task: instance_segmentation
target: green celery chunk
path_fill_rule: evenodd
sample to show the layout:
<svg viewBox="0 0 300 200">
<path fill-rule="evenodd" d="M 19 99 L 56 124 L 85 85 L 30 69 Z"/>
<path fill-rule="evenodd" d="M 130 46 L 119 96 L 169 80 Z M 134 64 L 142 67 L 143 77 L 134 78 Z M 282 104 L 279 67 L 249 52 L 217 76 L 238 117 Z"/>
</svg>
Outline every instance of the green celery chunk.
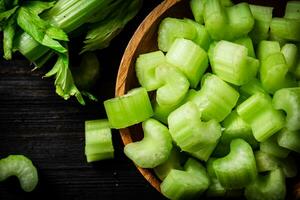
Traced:
<svg viewBox="0 0 300 200">
<path fill-rule="evenodd" d="M 256 140 L 260 142 L 264 141 L 282 128 L 284 127 L 285 121 L 283 114 L 279 111 L 274 109 L 272 106 L 271 98 L 263 93 L 256 93 L 250 97 L 242 103 L 237 107 L 237 112 L 240 117 L 247 123 L 251 126 L 253 134 Z"/>
<path fill-rule="evenodd" d="M 257 57 L 260 61 L 264 60 L 269 56 L 273 54 L 278 53 L 282 50 L 281 49 L 279 42 L 275 41 L 266 41 L 264 40 L 260 42 L 257 48 Z"/>
<path fill-rule="evenodd" d="M 289 71 L 294 71 L 296 67 L 298 59 L 298 55 L 299 55 L 298 49 L 296 45 L 291 43 L 287 43 L 282 47 L 281 52 L 284 56 L 289 69 Z"/>
<path fill-rule="evenodd" d="M 234 43 L 245 46 L 248 50 L 248 56 L 255 58 L 256 58 L 254 49 L 252 39 L 250 37 L 246 36 L 244 37 L 242 37 L 238 39 L 234 40 Z"/>
<path fill-rule="evenodd" d="M 248 56 L 248 50 L 245 46 L 226 41 L 221 41 L 216 44 L 210 58 L 213 62 L 211 67 L 213 72 L 222 79 L 226 81 L 235 85 L 242 85 L 246 83 L 251 79 L 255 77 L 259 67 L 259 61 L 256 59 Z"/>
<path fill-rule="evenodd" d="M 169 50 L 166 55 L 166 61 L 171 64 L 173 65 L 183 72 L 188 79 L 192 88 L 196 88 L 200 81 L 203 75 L 208 67 L 208 60 L 207 53 L 199 46 L 195 43 L 190 40 L 189 40 L 182 38 L 178 38 L 172 44 Z"/>
<path fill-rule="evenodd" d="M 239 97 L 239 93 L 233 88 L 217 76 L 212 74 L 208 74 L 204 75 L 202 79 L 202 87 L 197 93 L 191 100 L 195 103 L 202 114 L 202 118 L 206 121 L 213 119 L 217 120 L 219 122 L 224 121 L 225 117 L 229 115 L 231 111 L 236 104 Z"/>
<path fill-rule="evenodd" d="M 260 143 L 260 151 L 267 153 L 273 156 L 281 158 L 285 158 L 289 155 L 290 151 L 290 150 L 287 149 L 278 145 L 277 138 L 278 135 L 277 134 Z"/>
<path fill-rule="evenodd" d="M 162 86 L 157 89 L 156 94 L 156 99 L 157 103 L 161 106 L 165 106 L 172 107 L 177 105 L 183 100 L 185 96 L 188 91 L 190 85 L 188 80 L 185 76 L 180 70 L 173 66 L 167 63 L 160 65 L 156 68 L 155 74 L 158 81 L 159 80 L 162 84 Z"/>
<path fill-rule="evenodd" d="M 271 22 L 270 29 L 271 27 L 271 33 L 278 37 L 288 40 L 298 42 L 300 42 L 300 20 L 283 18 L 273 18 Z"/>
<path fill-rule="evenodd" d="M 146 89 L 142 88 L 137 88 L 129 91 L 126 95 L 119 97 L 114 98 L 104 101 L 104 105 L 106 112 L 111 128 L 124 128 L 144 121 L 152 116 L 153 112 L 150 100 L 148 95 Z"/>
<path fill-rule="evenodd" d="M 193 16 L 196 22 L 200 24 L 203 24 L 204 22 L 203 15 L 205 4 L 207 0 L 190 0 L 190 7 L 193 14 Z"/>
<path fill-rule="evenodd" d="M 26 192 L 30 192 L 34 190 L 38 183 L 38 175 L 36 167 L 33 164 L 30 159 L 22 155 L 11 155 L 9 156 L 1 159 L 0 162 L 0 181 L 4 181 L 6 179 L 11 176 L 16 176 L 19 180 L 22 189 Z"/>
<path fill-rule="evenodd" d="M 186 199 L 193 199 L 198 197 L 208 188 L 209 184 L 209 178 L 207 174 L 206 169 L 202 166 L 203 165 L 190 157 L 184 165 L 184 171 L 174 169 L 170 171 L 170 172 L 167 176 L 163 181 L 160 186 L 162 194 L 168 198 L 173 200 Z"/>
<path fill-rule="evenodd" d="M 286 115 L 286 127 L 290 130 L 294 131 L 295 130 L 300 130 L 300 87 L 296 87 L 294 88 L 284 88 L 277 91 L 276 92 L 273 97 L 273 105 L 276 109 L 285 111 Z"/>
<path fill-rule="evenodd" d="M 11 18 L 7 23 L 4 28 L 3 31 L 3 49 L 4 53 L 3 58 L 6 58 L 4 59 L 8 60 L 12 59 L 13 43 L 15 36 L 16 29 L 16 25 L 13 18 Z"/>
<path fill-rule="evenodd" d="M 210 179 L 210 184 L 206 192 L 206 195 L 209 197 L 222 197 L 226 195 L 226 190 L 221 184 L 219 180 L 218 180 L 213 167 L 213 162 L 217 159 L 215 158 L 210 158 L 207 162 L 206 164 L 207 170 L 208 175 Z"/>
<path fill-rule="evenodd" d="M 182 150 L 192 154 L 192 155 L 197 157 L 199 159 L 206 161 L 209 157 L 221 136 L 221 126 L 215 120 L 211 120 L 207 122 L 201 122 L 201 115 L 195 104 L 189 101 L 178 108 L 169 115 L 168 120 L 169 129 L 172 137 L 174 141 Z"/>
<path fill-rule="evenodd" d="M 285 13 L 284 18 L 291 19 L 293 19 L 300 20 L 300 2 L 298 1 L 288 1 L 286 5 Z"/>
<path fill-rule="evenodd" d="M 282 129 L 278 134 L 277 141 L 279 146 L 280 146 L 287 149 L 294 151 L 298 153 L 300 153 L 300 130 L 294 131 L 289 130 L 285 128 L 286 129 Z"/>
<path fill-rule="evenodd" d="M 283 172 L 282 169 L 278 168 L 271 171 L 266 175 L 259 175 L 255 181 L 253 183 L 246 187 L 245 191 L 245 195 L 247 199 L 248 200 L 267 200 L 265 199 L 281 200 L 285 199 L 286 192 L 285 177 Z"/>
<path fill-rule="evenodd" d="M 219 181 L 224 188 L 235 189 L 239 189 L 244 187 L 248 185 L 257 178 L 257 172 L 255 158 L 251 147 L 248 143 L 241 139 L 233 139 L 230 145 L 230 152 L 227 156 L 217 159 L 213 161 L 213 168 Z"/>
<path fill-rule="evenodd" d="M 161 51 L 166 52 L 167 52 L 173 43 L 177 38 L 184 38 L 192 40 L 197 36 L 197 31 L 195 27 L 191 24 L 182 19 L 179 19 L 167 17 L 168 18 L 163 19 L 159 26 L 158 33 L 158 47 Z"/>
<path fill-rule="evenodd" d="M 274 170 L 279 167 L 280 163 L 279 164 L 279 159 L 274 156 L 262 151 L 258 151 L 254 152 L 254 153 L 256 161 L 257 167 L 258 172 L 264 172 Z"/>
<path fill-rule="evenodd" d="M 86 121 L 85 124 L 85 154 L 87 158 L 87 162 L 92 162 L 107 159 L 113 158 L 114 154 L 114 149 L 112 141 L 112 136 L 110 126 L 108 120 L 104 119 L 100 119 L 102 120 L 94 120 Z"/>
<path fill-rule="evenodd" d="M 139 57 L 137 58 L 135 67 L 136 73 L 138 80 L 142 87 L 143 87 L 148 91 L 150 91 L 155 90 L 161 86 L 161 85 L 160 81 L 156 79 L 155 74 L 155 70 L 157 67 L 165 62 L 165 57 L 163 53 L 164 52 L 158 51 L 148 53 L 139 55 Z"/>
<path fill-rule="evenodd" d="M 260 92 L 262 93 L 266 93 L 266 92 L 263 88 L 260 81 L 257 79 L 255 78 L 251 80 L 247 83 L 241 86 L 239 90 L 240 94 L 247 98 L 255 94 L 256 93 Z"/>
<path fill-rule="evenodd" d="M 172 139 L 169 132 L 168 128 L 155 119 L 148 119 L 142 123 L 142 126 L 144 134 L 144 138 L 140 141 L 135 142 L 127 144 L 124 149 L 125 155 L 129 158 L 138 166 L 144 168 L 153 168 L 158 166 L 163 163 L 168 159 L 172 149 Z"/>
</svg>

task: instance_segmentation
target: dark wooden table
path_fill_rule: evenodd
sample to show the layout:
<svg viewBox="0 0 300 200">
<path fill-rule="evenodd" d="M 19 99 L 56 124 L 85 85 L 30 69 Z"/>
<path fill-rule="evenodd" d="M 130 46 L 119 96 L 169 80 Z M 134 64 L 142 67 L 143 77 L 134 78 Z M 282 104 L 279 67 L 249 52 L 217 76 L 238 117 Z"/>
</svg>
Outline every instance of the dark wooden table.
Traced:
<svg viewBox="0 0 300 200">
<path fill-rule="evenodd" d="M 13 154 L 22 154 L 28 156 L 38 168 L 39 176 L 39 183 L 35 191 L 31 193 L 26 193 L 21 190 L 17 179 L 13 176 L 0 184 L 0 200 L 36 199 L 40 200 L 49 199 L 74 199 L 83 200 L 102 199 L 164 199 L 156 190 L 155 191 L 140 174 L 132 163 L 123 155 L 123 146 L 118 131 L 113 131 L 113 138 L 115 149 L 115 159 L 88 164 L 84 155 L 84 121 L 92 119 L 105 118 L 105 114 L 102 101 L 114 96 L 114 86 L 119 63 L 126 46 L 130 38 L 139 24 L 154 7 L 159 4 L 160 0 L 145 0 L 143 8 L 136 18 L 131 22 L 113 42 L 110 47 L 98 53 L 103 68 L 101 80 L 97 83 L 94 92 L 99 98 L 99 103 L 90 102 L 84 107 L 79 105 L 74 99 L 65 101 L 55 94 L 53 83 L 53 79 L 41 79 L 46 69 L 31 72 L 32 66 L 22 56 L 16 56 L 13 61 L 7 62 L 1 56 L 0 61 L 0 158 Z"/>
</svg>

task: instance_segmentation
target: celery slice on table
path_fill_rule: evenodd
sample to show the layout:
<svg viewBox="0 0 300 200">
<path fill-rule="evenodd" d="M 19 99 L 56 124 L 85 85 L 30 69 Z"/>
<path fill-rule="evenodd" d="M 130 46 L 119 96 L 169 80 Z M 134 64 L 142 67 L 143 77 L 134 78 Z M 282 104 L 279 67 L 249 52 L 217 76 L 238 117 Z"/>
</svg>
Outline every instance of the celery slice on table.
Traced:
<svg viewBox="0 0 300 200">
<path fill-rule="evenodd" d="M 300 20 L 283 18 L 273 18 L 271 22 L 270 29 L 271 27 L 271 33 L 278 37 L 288 40 L 298 42 L 300 42 Z"/>
<path fill-rule="evenodd" d="M 170 199 L 178 200 L 181 199 L 193 199 L 198 197 L 208 188 L 209 184 L 209 179 L 206 170 L 202 165 L 202 164 L 191 158 L 189 158 L 184 166 L 184 171 L 174 169 L 170 171 L 170 172 L 160 185 L 161 191 L 163 195 Z"/>
<path fill-rule="evenodd" d="M 281 158 L 285 158 L 289 155 L 290 151 L 290 150 L 287 149 L 278 145 L 277 138 L 278 135 L 276 133 L 275 135 L 260 143 L 260 151 L 267 153 L 273 156 Z"/>
<path fill-rule="evenodd" d="M 158 51 L 148 53 L 139 55 L 139 57 L 137 58 L 135 67 L 136 73 L 138 80 L 142 87 L 144 87 L 147 91 L 151 91 L 156 89 L 160 87 L 160 81 L 156 79 L 155 74 L 155 70 L 157 67 L 165 62 L 165 57 L 163 53 L 164 52 Z"/>
<path fill-rule="evenodd" d="M 278 134 L 277 141 L 278 141 L 278 145 L 284 148 L 294 151 L 298 153 L 300 153 L 300 130 L 294 131 L 289 130 L 285 128 L 286 129 L 282 129 Z"/>
<path fill-rule="evenodd" d="M 213 162 L 217 159 L 215 158 L 210 158 L 207 162 L 206 164 L 207 170 L 208 175 L 210 179 L 210 184 L 206 192 L 206 195 L 209 197 L 220 197 L 225 196 L 226 192 L 226 190 L 221 184 L 219 180 L 218 180 L 213 167 Z"/>
<path fill-rule="evenodd" d="M 246 36 L 244 37 L 242 37 L 238 39 L 234 40 L 234 43 L 245 46 L 248 50 L 248 56 L 255 58 L 256 58 L 255 52 L 254 49 L 253 43 L 250 37 Z"/>
<path fill-rule="evenodd" d="M 217 120 L 219 122 L 223 121 L 227 115 L 229 115 L 232 109 L 236 104 L 239 97 L 239 93 L 233 88 L 217 76 L 209 73 L 203 76 L 201 85 L 202 85 L 201 89 L 197 93 L 191 100 L 195 103 L 202 114 L 202 118 L 206 121 L 213 119 Z"/>
<path fill-rule="evenodd" d="M 146 89 L 142 88 L 136 88 L 129 91 L 126 95 L 119 97 L 114 98 L 104 101 L 104 105 L 106 112 L 111 128 L 124 128 L 144 121 L 152 116 L 153 112 L 150 100 L 148 95 Z"/>
<path fill-rule="evenodd" d="M 283 172 L 282 169 L 278 168 L 271 171 L 266 175 L 259 175 L 255 181 L 245 188 L 245 195 L 247 199 L 248 200 L 267 200 L 265 199 L 281 200 L 285 199 L 286 192 L 285 177 Z"/>
<path fill-rule="evenodd" d="M 246 186 L 256 179 L 257 175 L 257 172 L 255 158 L 251 147 L 248 143 L 241 139 L 234 139 L 230 145 L 230 153 L 226 156 L 222 158 L 219 158 L 213 161 L 213 168 L 215 172 L 217 177 L 224 188 L 234 189 L 238 189 L 242 188 Z"/>
<path fill-rule="evenodd" d="M 195 43 L 190 40 L 188 40 L 183 38 L 179 38 L 174 41 L 170 47 L 170 48 L 166 55 L 166 61 L 171 64 L 173 65 L 183 72 L 188 79 L 192 88 L 196 88 L 206 70 L 208 66 L 208 60 L 207 53 L 199 46 Z"/>
<path fill-rule="evenodd" d="M 273 98 L 273 102 L 274 108 L 281 110 L 284 110 L 287 116 L 286 117 L 286 127 L 290 130 L 300 130 L 300 87 L 296 87 L 294 88 L 284 88 L 279 90 L 274 94 Z"/>
<path fill-rule="evenodd" d="M 294 71 L 294 70 L 296 67 L 298 59 L 298 55 L 299 55 L 298 49 L 296 45 L 291 43 L 287 43 L 282 47 L 281 52 L 284 56 L 289 69 L 289 71 Z"/>
<path fill-rule="evenodd" d="M 293 19 L 300 20 L 300 2 L 298 1 L 288 1 L 286 5 L 285 13 L 284 18 L 291 19 Z"/>
<path fill-rule="evenodd" d="M 219 41 L 216 45 L 212 51 L 214 51 L 210 55 L 210 59 L 214 61 L 211 66 L 214 73 L 222 79 L 226 81 L 235 85 L 242 85 L 246 83 L 251 79 L 255 77 L 259 67 L 259 62 L 258 60 L 248 56 L 248 50 L 245 46 L 226 41 Z"/>
<path fill-rule="evenodd" d="M 190 85 L 188 80 L 185 76 L 180 70 L 173 66 L 167 63 L 166 63 L 157 67 L 155 73 L 157 80 L 159 80 L 162 84 L 162 86 L 157 89 L 156 94 L 156 99 L 157 103 L 161 106 L 165 106 L 172 107 L 177 105 L 183 100 L 185 96 L 188 91 Z"/>
<path fill-rule="evenodd" d="M 197 31 L 195 27 L 191 24 L 182 19 L 179 19 L 167 17 L 168 18 L 163 19 L 159 26 L 158 33 L 158 47 L 161 51 L 166 52 L 168 51 L 174 41 L 178 38 L 184 38 L 192 40 L 197 36 Z"/>
<path fill-rule="evenodd" d="M 271 98 L 263 93 L 256 93 L 250 97 L 245 101 L 238 106 L 237 111 L 238 115 L 247 123 L 251 126 L 253 134 L 256 140 L 260 142 L 264 141 L 282 128 L 284 127 L 285 121 L 283 114 L 279 111 L 274 109 L 272 106 Z"/>
<path fill-rule="evenodd" d="M 100 160 L 108 159 L 113 158 L 114 154 L 114 150 L 112 140 L 112 136 L 110 126 L 108 120 L 104 119 L 100 120 L 94 120 L 86 121 L 85 124 L 85 154 L 87 158 L 87 162 L 92 162 Z"/>
<path fill-rule="evenodd" d="M 261 82 L 257 79 L 255 78 L 251 80 L 247 83 L 241 86 L 239 90 L 240 94 L 248 98 L 250 96 L 254 95 L 254 94 L 259 92 L 263 93 L 267 93 L 266 92 L 263 88 Z"/>
<path fill-rule="evenodd" d="M 172 139 L 169 132 L 168 128 L 155 119 L 148 119 L 142 123 L 143 130 L 144 134 L 144 138 L 140 141 L 135 142 L 127 144 L 124 149 L 125 155 L 133 161 L 137 166 L 145 168 L 153 168 L 158 166 L 163 163 L 168 159 L 171 152 L 172 146 Z"/>
<path fill-rule="evenodd" d="M 0 162 L 0 181 L 4 181 L 6 179 L 11 176 L 16 176 L 19 180 L 22 189 L 26 192 L 30 192 L 35 189 L 38 183 L 38 175 L 36 167 L 33 164 L 28 158 L 22 155 L 11 155 L 9 156 L 1 159 Z"/>
</svg>

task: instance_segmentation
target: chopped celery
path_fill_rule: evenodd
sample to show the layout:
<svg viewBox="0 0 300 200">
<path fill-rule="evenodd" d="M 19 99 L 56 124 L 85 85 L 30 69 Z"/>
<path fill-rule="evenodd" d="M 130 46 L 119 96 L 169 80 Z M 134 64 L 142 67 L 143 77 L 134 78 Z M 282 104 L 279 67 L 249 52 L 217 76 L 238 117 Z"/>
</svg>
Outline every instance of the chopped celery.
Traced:
<svg viewBox="0 0 300 200">
<path fill-rule="evenodd" d="M 300 2 L 298 1 L 288 1 L 286 5 L 285 13 L 284 18 L 291 19 L 293 19 L 300 20 Z"/>
<path fill-rule="evenodd" d="M 257 167 L 258 172 L 264 172 L 273 170 L 279 167 L 280 163 L 279 164 L 279 159 L 274 156 L 269 154 L 262 151 L 256 151 L 254 154 L 255 156 Z"/>
<path fill-rule="evenodd" d="M 300 87 L 296 87 L 294 88 L 284 88 L 279 90 L 274 94 L 273 98 L 273 102 L 274 108 L 282 110 L 284 110 L 287 116 L 286 119 L 286 127 L 290 130 L 300 130 Z"/>
<path fill-rule="evenodd" d="M 190 7 L 193 14 L 194 18 L 197 23 L 202 24 L 204 23 L 203 16 L 204 9 L 206 0 L 191 0 L 190 3 Z"/>
<path fill-rule="evenodd" d="M 184 171 L 174 169 L 170 171 L 170 172 L 167 176 L 163 181 L 160 186 L 162 194 L 168 198 L 173 200 L 186 199 L 191 199 L 199 197 L 209 186 L 209 178 L 207 174 L 206 170 L 200 163 L 190 157 L 184 165 Z"/>
<path fill-rule="evenodd" d="M 257 56 L 260 61 L 264 60 L 269 56 L 275 53 L 279 53 L 281 50 L 281 48 L 279 42 L 275 41 L 266 41 L 264 40 L 260 42 L 257 49 Z"/>
<path fill-rule="evenodd" d="M 148 95 L 146 89 L 142 88 L 137 88 L 129 91 L 126 95 L 107 100 L 104 103 L 104 105 L 106 112 L 111 128 L 124 128 L 141 122 L 149 118 L 154 114 L 152 109 L 150 100 Z"/>
<path fill-rule="evenodd" d="M 259 175 L 255 181 L 245 188 L 245 195 L 247 199 L 248 200 L 264 200 L 266 199 L 281 200 L 285 199 L 286 190 L 285 181 L 285 177 L 281 169 L 277 167 L 277 169 L 270 171 L 267 175 L 263 176 L 264 175 Z"/>
<path fill-rule="evenodd" d="M 256 57 L 255 55 L 254 46 L 253 48 L 253 43 L 250 37 L 246 36 L 247 37 L 244 37 L 234 40 L 234 43 L 245 46 L 248 50 L 248 56 L 255 58 Z"/>
<path fill-rule="evenodd" d="M 218 143 L 217 141 L 215 144 L 207 145 L 207 147 L 206 148 L 202 148 L 196 151 L 192 151 L 188 152 L 190 155 L 198 159 L 203 161 L 207 161 L 210 157 L 214 151 Z"/>
<path fill-rule="evenodd" d="M 282 159 L 280 159 L 280 165 L 286 177 L 289 178 L 297 176 L 298 170 L 298 166 L 296 162 L 296 159 L 290 155 L 286 158 Z"/>
<path fill-rule="evenodd" d="M 165 57 L 163 53 L 164 52 L 158 51 L 148 53 L 139 55 L 139 57 L 137 58 L 135 67 L 136 73 L 138 80 L 142 87 L 144 87 L 147 91 L 151 91 L 156 89 L 160 87 L 160 81 L 156 79 L 155 74 L 155 70 L 157 67 L 165 62 Z"/>
<path fill-rule="evenodd" d="M 213 168 L 215 172 L 217 177 L 224 188 L 233 189 L 237 189 L 242 188 L 248 185 L 256 179 L 257 173 L 255 158 L 251 147 L 248 143 L 241 139 L 234 139 L 230 145 L 230 153 L 226 156 L 222 158 L 219 158 L 213 161 Z"/>
<path fill-rule="evenodd" d="M 158 33 L 158 47 L 161 51 L 166 52 L 168 51 L 172 44 L 176 39 L 177 38 L 184 38 L 192 40 L 193 39 L 197 36 L 197 31 L 193 25 L 189 23 L 182 19 L 179 19 L 167 17 L 168 18 L 163 19 L 159 26 Z"/>
<path fill-rule="evenodd" d="M 277 138 L 277 134 L 269 138 L 265 141 L 260 143 L 260 149 L 261 151 L 269 154 L 273 156 L 281 158 L 285 158 L 289 155 L 290 151 L 290 150 L 287 149 L 278 145 Z"/>
<path fill-rule="evenodd" d="M 11 176 L 16 176 L 19 180 L 22 189 L 26 192 L 30 192 L 34 190 L 38 183 L 38 175 L 36 167 L 33 164 L 28 158 L 22 155 L 11 155 L 9 156 L 1 159 L 0 162 L 0 181 L 4 181 L 6 179 Z"/>
<path fill-rule="evenodd" d="M 271 33 L 278 37 L 288 40 L 298 42 L 300 42 L 300 20 L 283 18 L 273 18 L 270 25 L 271 29 Z"/>
<path fill-rule="evenodd" d="M 294 151 L 298 153 L 300 153 L 300 130 L 296 131 L 292 131 L 287 129 L 283 129 L 278 133 L 277 142 L 278 140 L 278 145 L 284 148 Z"/>
<path fill-rule="evenodd" d="M 251 80 L 247 83 L 241 86 L 239 92 L 240 90 L 240 94 L 246 97 L 248 97 L 254 95 L 254 94 L 259 92 L 263 93 L 267 93 L 266 92 L 263 88 L 260 81 L 257 79 L 255 78 Z"/>
<path fill-rule="evenodd" d="M 217 120 L 219 122 L 223 121 L 226 116 L 229 115 L 232 109 L 236 104 L 239 97 L 239 93 L 233 88 L 229 85 L 220 79 L 218 76 L 209 73 L 203 76 L 201 86 L 202 84 L 201 90 L 190 100 L 195 103 L 202 114 L 202 118 L 206 121 L 213 119 Z"/>
<path fill-rule="evenodd" d="M 295 67 L 296 68 L 298 56 L 299 54 L 298 49 L 296 45 L 291 43 L 287 43 L 282 47 L 281 52 L 284 56 L 289 69 L 289 71 L 294 71 Z"/>
<path fill-rule="evenodd" d="M 275 110 L 272 106 L 271 98 L 263 93 L 256 93 L 250 97 L 242 103 L 237 107 L 237 112 L 240 117 L 247 123 L 251 126 L 253 134 L 256 140 L 260 142 L 264 141 L 282 128 L 283 128 L 285 120 L 283 114 L 279 111 Z"/>
<path fill-rule="evenodd" d="M 144 134 L 144 138 L 140 141 L 135 142 L 127 144 L 124 149 L 125 155 L 133 161 L 137 166 L 145 168 L 152 168 L 156 167 L 165 162 L 168 158 L 171 152 L 172 146 L 172 139 L 169 132 L 168 128 L 156 120 L 152 119 L 148 119 L 142 123 L 143 130 Z"/>
<path fill-rule="evenodd" d="M 87 158 L 87 162 L 92 162 L 100 160 L 108 159 L 113 158 L 114 154 L 114 151 L 110 126 L 108 121 L 103 119 L 104 120 L 96 120 L 86 121 L 85 124 L 85 154 Z"/>
<path fill-rule="evenodd" d="M 179 38 L 174 41 L 170 47 L 170 48 L 166 55 L 166 61 L 171 64 L 173 65 L 183 72 L 188 79 L 192 88 L 196 88 L 208 66 L 208 60 L 207 53 L 199 46 L 193 42 L 189 40 L 183 38 Z"/>
<path fill-rule="evenodd" d="M 226 192 L 226 190 L 221 184 L 219 180 L 218 180 L 213 167 L 213 162 L 217 159 L 215 158 L 210 158 L 207 162 L 206 164 L 207 170 L 208 175 L 210 179 L 210 184 L 206 192 L 206 195 L 209 197 L 220 197 L 225 196 Z"/>
</svg>

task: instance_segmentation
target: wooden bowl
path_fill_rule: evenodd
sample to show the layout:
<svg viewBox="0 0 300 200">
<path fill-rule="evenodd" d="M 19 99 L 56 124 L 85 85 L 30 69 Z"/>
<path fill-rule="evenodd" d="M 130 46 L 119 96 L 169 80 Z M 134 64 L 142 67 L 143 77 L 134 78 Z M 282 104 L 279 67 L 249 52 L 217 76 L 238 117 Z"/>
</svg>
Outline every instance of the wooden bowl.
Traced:
<svg viewBox="0 0 300 200">
<path fill-rule="evenodd" d="M 145 53 L 158 50 L 157 43 L 157 32 L 159 24 L 164 17 L 173 17 L 180 18 L 187 17 L 191 18 L 192 14 L 189 7 L 189 0 L 165 0 L 152 11 L 144 20 L 140 25 L 129 42 L 121 61 L 118 73 L 115 91 L 115 96 L 121 96 L 127 93 L 131 89 L 139 86 L 135 72 L 135 61 L 139 54 Z M 120 132 L 124 145 L 139 140 L 144 136 L 140 126 L 136 125 L 128 128 L 120 129 Z M 248 0 L 249 3 L 264 5 L 275 6 L 274 14 L 278 16 L 283 14 L 286 1 L 270 0 L 272 1 L 258 0 Z M 141 168 L 137 166 L 138 170 L 153 187 L 160 192 L 160 185 L 161 181 L 155 176 L 154 172 L 150 169 Z M 297 199 L 300 198 L 300 183 L 293 185 L 294 196 L 293 199 Z"/>
</svg>

